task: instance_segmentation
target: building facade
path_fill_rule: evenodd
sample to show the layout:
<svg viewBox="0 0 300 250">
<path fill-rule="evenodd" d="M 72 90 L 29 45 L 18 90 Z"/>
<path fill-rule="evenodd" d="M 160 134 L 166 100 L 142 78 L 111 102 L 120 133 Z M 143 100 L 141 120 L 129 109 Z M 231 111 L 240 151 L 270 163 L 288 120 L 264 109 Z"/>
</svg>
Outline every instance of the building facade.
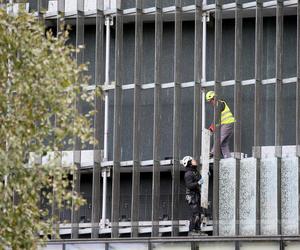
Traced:
<svg viewBox="0 0 300 250">
<path fill-rule="evenodd" d="M 91 92 L 99 85 L 105 90 L 105 98 L 96 101 L 97 113 L 94 118 L 95 136 L 100 143 L 95 148 L 89 145 L 80 151 L 81 172 L 76 187 L 88 201 L 79 213 L 68 210 L 60 211 L 61 222 L 66 220 L 70 223 L 61 227 L 61 238 L 95 238 L 187 236 L 189 211 L 185 201 L 184 170 L 179 161 L 186 155 L 191 155 L 200 161 L 202 129 L 218 118 L 217 112 L 203 102 L 203 93 L 213 90 L 229 104 L 236 118 L 231 147 L 233 158 L 221 160 L 217 154 L 213 160 L 209 191 L 209 207 L 206 212 L 207 222 L 205 229 L 208 235 L 214 235 L 213 240 L 172 238 L 168 240 L 123 240 L 122 245 L 113 241 L 89 242 L 89 249 L 133 249 L 170 249 L 176 247 L 180 249 L 283 249 L 296 249 L 300 248 L 299 227 L 299 207 L 300 107 L 300 37 L 299 1 L 228 0 L 224 1 L 188 0 L 125 0 L 121 1 L 105 0 L 68 0 L 46 1 L 29 1 L 28 9 L 45 20 L 47 27 L 56 31 L 60 24 L 62 15 L 71 28 L 70 42 L 77 46 L 84 44 L 85 48 L 77 57 L 78 63 L 89 62 L 90 84 Z M 75 241 L 70 243 L 52 242 L 55 249 L 73 249 Z M 70 161 L 75 153 L 67 151 L 63 160 Z M 213 138 L 216 142 L 220 134 L 216 133 Z M 86 112 L 88 107 L 82 106 Z"/>
</svg>

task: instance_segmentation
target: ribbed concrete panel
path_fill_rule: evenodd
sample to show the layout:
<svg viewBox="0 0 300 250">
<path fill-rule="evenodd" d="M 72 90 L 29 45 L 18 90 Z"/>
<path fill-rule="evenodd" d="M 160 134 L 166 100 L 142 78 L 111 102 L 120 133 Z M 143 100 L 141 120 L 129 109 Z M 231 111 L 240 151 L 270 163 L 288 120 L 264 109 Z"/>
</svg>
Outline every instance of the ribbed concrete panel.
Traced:
<svg viewBox="0 0 300 250">
<path fill-rule="evenodd" d="M 280 247 L 278 242 L 242 242 L 244 243 L 240 243 L 240 250 L 262 250 L 260 249 L 267 250 L 280 250 Z"/>
<path fill-rule="evenodd" d="M 284 248 L 286 250 L 296 250 L 300 249 L 300 243 L 298 242 L 287 242 Z"/>
<path fill-rule="evenodd" d="M 144 243 L 113 243 L 108 245 L 108 250 L 122 249 L 123 250 L 146 250 L 148 249 L 148 245 Z"/>
<path fill-rule="evenodd" d="M 152 244 L 152 249 L 155 250 L 187 250 L 191 249 L 191 244 L 189 243 L 185 243 L 180 242 L 176 243 L 156 243 Z"/>
<path fill-rule="evenodd" d="M 256 235 L 256 158 L 246 158 L 241 160 L 240 165 L 240 226 L 240 235 Z"/>
<path fill-rule="evenodd" d="M 277 234 L 277 158 L 271 158 L 266 158 L 261 160 L 261 178 L 260 182 L 261 188 L 260 192 L 261 216 L 261 235 L 273 235 Z"/>
<path fill-rule="evenodd" d="M 226 159 L 222 159 L 220 162 L 219 179 L 219 236 L 231 236 L 235 235 L 235 222 L 236 224 L 235 217 L 235 181 L 236 183 L 235 168 L 236 160 L 233 158 Z"/>
<path fill-rule="evenodd" d="M 205 242 L 201 242 L 197 245 L 199 246 L 199 250 L 216 250 L 214 249 L 223 250 L 235 250 L 235 244 L 231 242 L 230 243 L 220 242 L 211 242 L 209 243 Z"/>
<path fill-rule="evenodd" d="M 281 168 L 282 166 L 281 175 L 282 187 L 281 194 L 282 202 L 281 200 L 282 212 L 282 235 L 298 235 L 298 212 L 299 208 L 298 203 L 298 157 L 290 157 L 288 158 L 282 158 L 282 163 Z"/>
</svg>

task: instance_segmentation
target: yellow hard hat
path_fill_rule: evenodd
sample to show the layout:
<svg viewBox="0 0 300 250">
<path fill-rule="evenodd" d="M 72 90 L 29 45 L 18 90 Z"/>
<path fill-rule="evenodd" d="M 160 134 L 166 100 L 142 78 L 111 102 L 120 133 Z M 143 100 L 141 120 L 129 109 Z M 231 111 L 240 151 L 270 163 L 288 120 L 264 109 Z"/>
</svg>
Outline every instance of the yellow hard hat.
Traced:
<svg viewBox="0 0 300 250">
<path fill-rule="evenodd" d="M 210 91 L 206 93 L 206 101 L 211 101 L 215 96 L 215 92 L 214 91 Z"/>
</svg>

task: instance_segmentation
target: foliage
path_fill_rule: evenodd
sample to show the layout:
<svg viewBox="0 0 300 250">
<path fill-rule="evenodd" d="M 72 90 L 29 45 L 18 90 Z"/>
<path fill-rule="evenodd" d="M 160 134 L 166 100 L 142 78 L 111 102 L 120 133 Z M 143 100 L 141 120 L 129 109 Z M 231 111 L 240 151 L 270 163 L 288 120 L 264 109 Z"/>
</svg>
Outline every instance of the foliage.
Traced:
<svg viewBox="0 0 300 250">
<path fill-rule="evenodd" d="M 45 26 L 31 15 L 23 12 L 13 16 L 0 9 L 0 156 L 0 249 L 7 247 L 14 249 L 36 249 L 38 245 L 50 235 L 55 234 L 54 225 L 57 218 L 48 215 L 54 203 L 60 209 L 64 204 L 74 204 L 78 207 L 83 204 L 83 200 L 76 192 L 72 191 L 71 177 L 75 171 L 75 167 L 62 168 L 60 162 L 60 150 L 74 148 L 75 135 L 84 143 L 93 143 L 92 131 L 90 118 L 95 111 L 85 114 L 81 114 L 76 107 L 76 103 L 87 102 L 93 107 L 93 98 L 95 94 L 87 91 L 86 86 L 88 82 L 86 65 L 77 65 L 73 57 L 80 52 L 71 45 L 67 45 L 68 31 L 64 30 L 56 37 L 49 31 L 45 32 Z M 38 155 L 42 155 L 49 151 L 56 152 L 54 157 L 46 164 L 32 163 L 29 156 L 31 151 Z M 50 206 L 41 206 L 42 201 L 49 201 Z"/>
</svg>

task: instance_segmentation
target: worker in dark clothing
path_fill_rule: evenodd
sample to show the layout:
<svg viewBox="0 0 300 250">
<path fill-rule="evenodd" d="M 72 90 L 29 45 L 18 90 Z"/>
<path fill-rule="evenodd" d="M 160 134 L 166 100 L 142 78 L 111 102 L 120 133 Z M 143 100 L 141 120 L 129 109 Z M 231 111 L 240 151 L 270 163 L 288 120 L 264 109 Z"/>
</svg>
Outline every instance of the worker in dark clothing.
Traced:
<svg viewBox="0 0 300 250">
<path fill-rule="evenodd" d="M 184 177 L 186 189 L 186 200 L 188 204 L 191 209 L 191 213 L 189 231 L 192 233 L 197 233 L 200 231 L 201 227 L 201 218 L 200 195 L 200 190 L 202 183 L 203 185 L 203 180 L 198 170 L 197 169 L 197 162 L 190 156 L 185 156 L 182 161 L 183 165 L 186 169 L 186 171 Z"/>
<path fill-rule="evenodd" d="M 206 95 L 206 100 L 213 106 L 219 105 L 221 113 L 220 120 L 220 124 L 217 124 L 218 126 L 220 125 L 220 148 L 223 158 L 229 158 L 232 156 L 231 155 L 229 147 L 229 140 L 233 134 L 234 125 L 235 119 L 231 111 L 226 102 L 220 99 L 218 99 L 214 91 L 208 91 Z M 210 132 L 215 132 L 215 124 L 211 124 L 209 128 Z M 211 151 L 210 156 L 211 157 L 212 157 L 214 153 L 214 145 Z"/>
</svg>

